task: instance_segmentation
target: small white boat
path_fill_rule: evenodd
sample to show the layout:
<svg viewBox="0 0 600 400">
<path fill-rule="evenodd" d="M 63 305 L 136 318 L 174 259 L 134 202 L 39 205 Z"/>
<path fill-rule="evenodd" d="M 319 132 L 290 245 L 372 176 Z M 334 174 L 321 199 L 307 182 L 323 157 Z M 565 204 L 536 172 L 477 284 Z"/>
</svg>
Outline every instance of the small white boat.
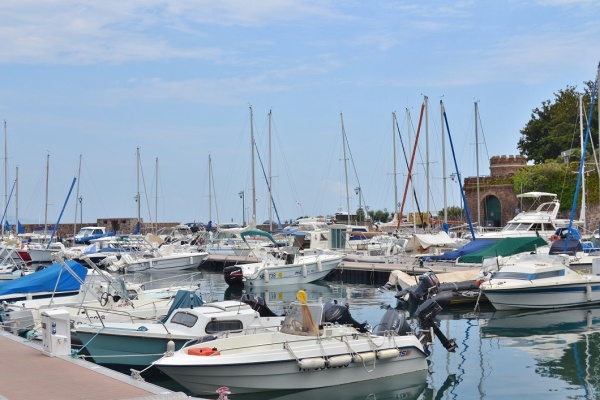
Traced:
<svg viewBox="0 0 600 400">
<path fill-rule="evenodd" d="M 247 302 L 228 300 L 208 303 L 200 306 L 182 307 L 175 309 L 164 322 L 147 323 L 106 323 L 102 321 L 95 324 L 82 324 L 75 327 L 75 333 L 87 351 L 97 364 L 142 367 L 146 367 L 159 358 L 167 350 L 177 350 L 190 340 L 207 341 L 212 340 L 219 336 L 247 335 L 268 329 L 279 329 L 284 318 L 275 315 L 263 316 Z M 182 291 L 175 299 L 174 304 L 177 304 L 179 298 L 185 299 L 189 292 Z"/>
<path fill-rule="evenodd" d="M 250 235 L 258 235 L 266 237 L 275 245 L 271 248 L 262 247 L 259 249 L 265 253 L 259 255 L 262 260 L 260 262 L 229 266 L 223 270 L 226 283 L 232 286 L 241 285 L 256 286 L 260 287 L 264 286 L 309 283 L 322 279 L 338 266 L 344 257 L 344 254 L 318 249 L 300 252 L 296 247 L 279 248 L 274 238 L 268 233 L 257 229 L 240 233 L 243 240 Z"/>
<path fill-rule="evenodd" d="M 188 346 L 153 363 L 158 368 L 193 393 L 198 395 L 212 391 L 221 386 L 227 386 L 234 394 L 283 390 L 306 390 L 371 380 L 427 370 L 428 338 L 424 335 L 417 335 L 408 324 L 404 316 L 392 309 L 387 311 L 374 334 L 364 330 L 360 331 L 342 321 L 329 324 L 327 316 L 336 314 L 340 311 L 332 307 L 331 313 L 321 304 L 307 304 L 301 291 L 298 296 L 300 303 L 293 303 L 279 331 L 218 339 L 207 343 Z M 436 313 L 428 309 L 423 313 L 432 320 L 424 322 L 424 327 L 430 327 Z M 450 346 L 449 350 L 453 351 L 455 347 Z"/>
<path fill-rule="evenodd" d="M 502 266 L 500 270 L 492 274 L 489 280 L 482 283 L 479 288 L 497 310 L 502 310 L 536 308 L 558 308 L 582 306 L 600 303 L 600 269 L 592 267 L 592 274 L 580 274 L 569 268 L 569 256 L 561 254 L 522 254 L 514 264 Z"/>
</svg>

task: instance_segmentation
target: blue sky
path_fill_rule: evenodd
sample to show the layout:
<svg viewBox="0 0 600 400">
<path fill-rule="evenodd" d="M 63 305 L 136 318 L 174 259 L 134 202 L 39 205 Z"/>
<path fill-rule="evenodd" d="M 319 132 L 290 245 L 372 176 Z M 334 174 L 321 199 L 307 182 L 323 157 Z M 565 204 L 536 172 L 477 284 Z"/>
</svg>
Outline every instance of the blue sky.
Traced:
<svg viewBox="0 0 600 400">
<path fill-rule="evenodd" d="M 145 221 L 178 222 L 200 221 L 239 222 L 251 212 L 250 104 L 253 108 L 255 141 L 268 176 L 269 144 L 268 112 L 272 110 L 271 169 L 275 205 L 282 221 L 304 215 L 323 215 L 358 208 L 359 200 L 353 189 L 359 185 L 368 208 L 394 210 L 392 115 L 395 111 L 405 146 L 410 152 L 425 95 L 429 100 L 426 136 L 424 123 L 415 162 L 415 181 L 420 204 L 439 211 L 443 206 L 440 102 L 443 98 L 462 178 L 476 175 L 474 102 L 479 107 L 479 172 L 489 175 L 489 156 L 518 153 L 516 145 L 533 109 L 569 85 L 582 87 L 584 81 L 594 80 L 600 55 L 599 3 L 595 0 L 397 1 L 258 0 L 254 1 L 68 1 L 6 0 L 1 3 L 0 118 L 7 123 L 7 151 L 1 155 L 8 168 L 8 192 L 18 171 L 18 197 L 9 203 L 9 221 L 17 211 L 22 222 L 45 222 L 46 163 L 49 155 L 48 222 L 56 222 L 74 177 L 80 176 L 65 210 L 63 221 L 95 222 L 96 218 L 137 217 L 136 148 L 140 148 L 142 215 Z M 258 222 L 269 218 L 267 188 L 258 155 L 255 159 Z M 406 178 L 405 160 L 397 140 L 397 183 L 401 200 Z M 351 155 L 347 154 L 348 186 L 344 171 L 341 114 Z M 458 185 L 448 180 L 448 205 L 459 204 Z M 430 198 L 426 200 L 426 142 L 429 142 Z M 212 158 L 213 191 L 209 197 L 208 155 Z M 454 171 L 450 151 L 446 152 L 447 176 Z M 75 196 L 82 196 L 82 207 L 75 217 Z"/>
</svg>

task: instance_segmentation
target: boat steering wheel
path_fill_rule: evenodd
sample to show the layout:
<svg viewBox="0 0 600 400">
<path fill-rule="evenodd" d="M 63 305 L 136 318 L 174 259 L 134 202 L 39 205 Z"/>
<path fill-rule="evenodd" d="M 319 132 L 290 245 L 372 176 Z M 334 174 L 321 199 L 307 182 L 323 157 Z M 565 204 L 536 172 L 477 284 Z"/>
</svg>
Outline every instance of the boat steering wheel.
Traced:
<svg viewBox="0 0 600 400">
<path fill-rule="evenodd" d="M 99 300 L 100 304 L 102 307 L 106 306 L 108 302 L 109 296 L 108 292 L 103 292 L 100 296 Z"/>
</svg>

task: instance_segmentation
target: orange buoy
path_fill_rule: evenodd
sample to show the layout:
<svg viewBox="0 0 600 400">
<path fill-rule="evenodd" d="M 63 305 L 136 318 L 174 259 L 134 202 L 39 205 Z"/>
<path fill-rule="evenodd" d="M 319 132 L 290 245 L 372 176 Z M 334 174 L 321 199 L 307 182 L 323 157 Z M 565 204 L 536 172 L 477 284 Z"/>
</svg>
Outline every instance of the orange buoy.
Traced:
<svg viewBox="0 0 600 400">
<path fill-rule="evenodd" d="M 220 352 L 215 348 L 206 347 L 202 347 L 200 348 L 191 348 L 188 350 L 188 354 L 190 355 L 203 356 L 207 356 L 220 355 Z"/>
</svg>

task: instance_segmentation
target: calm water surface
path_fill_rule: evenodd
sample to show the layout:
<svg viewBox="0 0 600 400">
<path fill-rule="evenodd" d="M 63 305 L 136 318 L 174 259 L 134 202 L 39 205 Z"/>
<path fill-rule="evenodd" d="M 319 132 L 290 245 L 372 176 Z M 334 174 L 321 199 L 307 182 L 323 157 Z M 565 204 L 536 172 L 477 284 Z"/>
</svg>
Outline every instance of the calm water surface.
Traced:
<svg viewBox="0 0 600 400">
<path fill-rule="evenodd" d="M 248 397 L 234 394 L 229 396 L 231 400 L 272 399 L 422 399 L 595 399 L 600 388 L 600 308 L 578 309 L 562 311 L 495 312 L 490 307 L 476 312 L 467 309 L 444 311 L 438 318 L 442 332 L 455 339 L 459 347 L 455 353 L 448 353 L 438 341 L 434 344 L 428 373 L 420 373 L 383 380 L 293 393 L 271 393 Z M 372 326 L 377 324 L 388 306 L 396 307 L 395 292 L 381 292 L 372 285 L 328 281 L 301 286 L 285 286 L 257 292 L 266 298 L 268 304 L 274 311 L 281 311 L 286 303 L 294 299 L 298 289 L 305 289 L 310 300 L 337 298 L 348 304 L 353 317 L 359 322 L 368 321 Z M 225 283 L 221 273 L 203 272 L 195 279 L 200 283 L 204 299 L 220 300 L 239 296 L 242 291 L 229 289 Z M 178 280 L 176 273 L 139 273 L 128 275 L 128 279 L 146 283 L 147 288 L 165 286 Z M 162 373 L 150 370 L 141 375 L 148 381 L 175 390 L 184 390 Z M 207 393 L 203 397 L 216 398 L 215 393 Z"/>
</svg>

